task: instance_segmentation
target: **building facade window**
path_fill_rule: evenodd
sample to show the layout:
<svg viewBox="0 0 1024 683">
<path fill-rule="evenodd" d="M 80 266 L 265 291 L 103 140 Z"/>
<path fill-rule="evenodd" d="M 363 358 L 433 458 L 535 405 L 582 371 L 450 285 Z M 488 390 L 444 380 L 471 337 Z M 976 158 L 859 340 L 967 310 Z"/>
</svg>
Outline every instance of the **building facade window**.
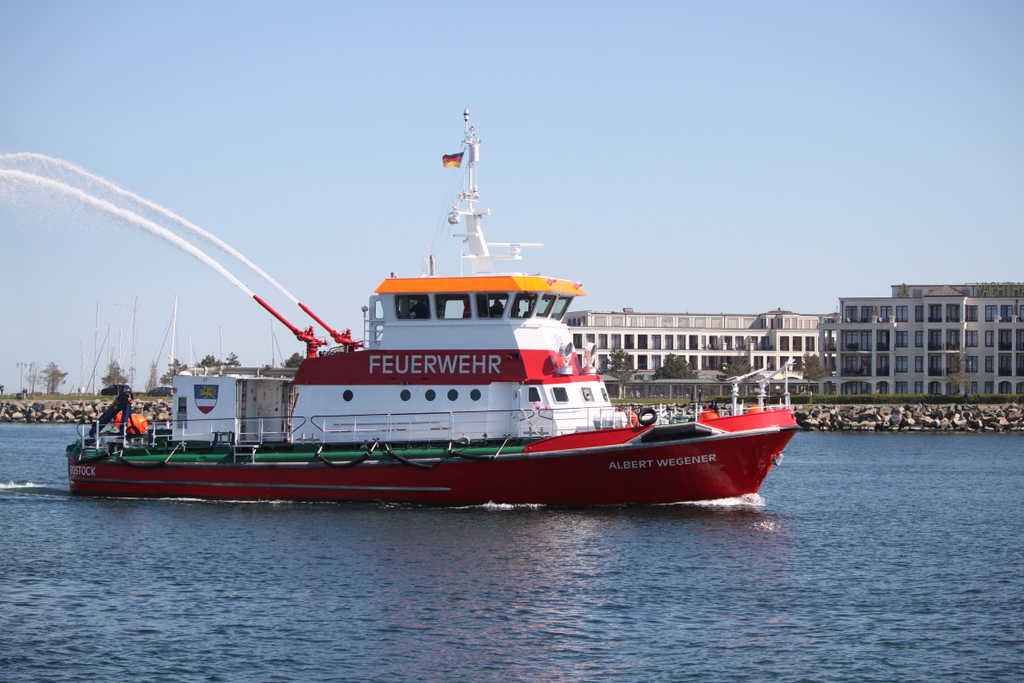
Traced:
<svg viewBox="0 0 1024 683">
<path fill-rule="evenodd" d="M 994 322 L 996 317 L 997 305 L 985 305 L 985 322 Z"/>
<path fill-rule="evenodd" d="M 896 322 L 908 322 L 908 306 L 904 305 L 898 305 L 895 307 L 896 313 Z"/>
<path fill-rule="evenodd" d="M 924 371 L 924 356 L 915 356 L 915 372 L 920 373 Z"/>
<path fill-rule="evenodd" d="M 985 330 L 985 347 L 994 347 L 994 332 L 991 330 Z"/>
<path fill-rule="evenodd" d="M 900 373 L 904 373 L 908 372 L 908 356 L 895 356 L 895 372 Z"/>
<path fill-rule="evenodd" d="M 889 319 L 892 318 L 893 312 L 893 307 L 890 305 L 881 305 L 879 311 L 880 309 L 880 317 L 882 322 L 889 322 Z"/>
<path fill-rule="evenodd" d="M 626 334 L 624 337 L 624 349 L 634 349 L 635 347 L 634 335 L 630 334 Z"/>
<path fill-rule="evenodd" d="M 978 356 L 967 356 L 966 358 L 965 371 L 973 373 L 978 371 Z"/>
<path fill-rule="evenodd" d="M 897 331 L 895 339 L 895 346 L 899 348 L 903 348 L 908 347 L 908 341 L 909 333 L 906 331 Z"/>
<path fill-rule="evenodd" d="M 915 322 L 924 322 L 924 305 L 915 305 Z"/>
<path fill-rule="evenodd" d="M 904 381 L 895 381 L 895 394 L 908 394 L 908 382 Z"/>
<path fill-rule="evenodd" d="M 924 332 L 919 330 L 915 332 L 915 347 L 924 347 Z"/>
<path fill-rule="evenodd" d="M 976 330 L 967 330 L 965 333 L 965 347 L 978 347 L 978 334 Z"/>
<path fill-rule="evenodd" d="M 622 349 L 622 335 L 618 334 L 611 334 L 611 349 Z"/>
<path fill-rule="evenodd" d="M 994 372 L 994 356 L 985 356 L 985 372 L 989 373 Z"/>
</svg>

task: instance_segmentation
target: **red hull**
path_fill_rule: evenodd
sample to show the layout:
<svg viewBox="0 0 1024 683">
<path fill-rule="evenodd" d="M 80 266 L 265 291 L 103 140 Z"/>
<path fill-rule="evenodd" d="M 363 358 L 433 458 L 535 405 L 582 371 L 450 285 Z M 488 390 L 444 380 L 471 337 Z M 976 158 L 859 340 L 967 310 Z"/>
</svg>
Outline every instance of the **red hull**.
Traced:
<svg viewBox="0 0 1024 683">
<path fill-rule="evenodd" d="M 298 465 L 244 464 L 240 465 L 175 463 L 144 469 L 109 460 L 85 463 L 69 458 L 69 480 L 72 493 L 90 495 L 154 497 L 186 497 L 240 500 L 356 501 L 380 500 L 432 504 L 483 504 L 488 502 L 518 504 L 587 505 L 672 503 L 733 497 L 755 493 L 794 433 L 791 427 L 776 430 L 661 443 L 641 443 L 638 437 L 628 444 L 520 454 L 491 461 L 446 460 L 428 471 L 396 462 L 368 463 L 349 469 L 330 468 L 321 464 Z"/>
</svg>

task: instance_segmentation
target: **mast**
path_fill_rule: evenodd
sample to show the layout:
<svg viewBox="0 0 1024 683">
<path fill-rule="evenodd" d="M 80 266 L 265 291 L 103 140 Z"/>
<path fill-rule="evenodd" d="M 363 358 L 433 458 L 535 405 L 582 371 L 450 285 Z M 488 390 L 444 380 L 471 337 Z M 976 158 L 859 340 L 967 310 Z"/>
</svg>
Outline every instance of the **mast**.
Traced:
<svg viewBox="0 0 1024 683">
<path fill-rule="evenodd" d="M 480 159 L 480 148 L 481 140 L 476 136 L 475 128 L 469 125 L 469 109 L 464 110 L 464 147 L 463 158 L 466 162 L 464 190 L 458 196 L 459 203 L 454 206 L 448 217 L 449 224 L 458 225 L 464 216 L 466 219 L 466 232 L 453 235 L 462 238 L 468 246 L 469 253 L 463 256 L 471 262 L 473 275 L 490 274 L 495 272 L 493 260 L 521 260 L 520 252 L 523 247 L 540 247 L 544 245 L 533 243 L 488 243 L 482 228 L 482 218 L 492 213 L 490 209 L 480 210 L 475 206 L 480 200 L 477 184 L 476 166 Z M 508 249 L 508 255 L 492 255 L 489 247 L 504 247 Z"/>
</svg>

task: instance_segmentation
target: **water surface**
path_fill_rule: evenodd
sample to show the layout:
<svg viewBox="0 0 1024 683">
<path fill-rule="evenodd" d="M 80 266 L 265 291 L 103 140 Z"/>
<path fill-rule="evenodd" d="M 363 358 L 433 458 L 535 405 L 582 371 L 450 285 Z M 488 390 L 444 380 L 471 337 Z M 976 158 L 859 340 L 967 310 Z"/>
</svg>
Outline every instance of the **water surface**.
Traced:
<svg viewBox="0 0 1024 683">
<path fill-rule="evenodd" d="M 1024 551 L 1021 546 L 1024 439 L 1018 435 L 880 434 L 798 434 L 754 504 L 558 509 L 519 507 L 424 508 L 404 506 L 93 499 L 68 496 L 63 446 L 75 435 L 71 427 L 0 425 L 0 681 L 134 681 L 497 681 L 1024 681 Z"/>
</svg>

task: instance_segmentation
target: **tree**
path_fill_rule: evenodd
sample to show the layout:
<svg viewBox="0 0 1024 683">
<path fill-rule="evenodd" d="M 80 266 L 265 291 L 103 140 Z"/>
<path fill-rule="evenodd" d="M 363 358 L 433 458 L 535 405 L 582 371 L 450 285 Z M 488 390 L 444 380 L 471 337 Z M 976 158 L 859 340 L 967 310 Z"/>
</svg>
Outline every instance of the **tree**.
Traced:
<svg viewBox="0 0 1024 683">
<path fill-rule="evenodd" d="M 634 374 L 632 356 L 622 349 L 613 349 L 609 355 L 609 362 L 602 374 L 609 376 L 621 384 L 633 378 Z"/>
<path fill-rule="evenodd" d="M 157 369 L 157 365 L 156 361 L 151 361 L 146 384 L 146 391 L 151 391 L 156 388 L 158 384 Z"/>
<path fill-rule="evenodd" d="M 286 360 L 282 362 L 282 367 L 289 368 L 296 368 L 300 366 L 304 359 L 302 355 L 296 352 Z"/>
<path fill-rule="evenodd" d="M 240 367 L 241 364 L 236 354 L 232 352 L 228 356 L 224 363 L 225 367 Z"/>
<path fill-rule="evenodd" d="M 663 361 L 662 367 L 655 371 L 653 379 L 696 379 L 698 376 L 689 363 L 684 357 L 673 354 L 669 354 Z"/>
<path fill-rule="evenodd" d="M 818 355 L 808 353 L 803 356 L 801 366 L 801 372 L 805 380 L 809 382 L 818 382 L 823 379 L 832 375 L 831 370 L 822 366 Z"/>
<path fill-rule="evenodd" d="M 965 349 L 961 349 L 959 355 L 951 359 L 951 366 L 949 370 L 948 379 L 951 386 L 956 390 L 955 393 L 960 393 L 966 395 L 970 393 L 973 374 L 967 370 L 967 357 Z"/>
<path fill-rule="evenodd" d="M 38 365 L 34 362 L 30 362 L 26 379 L 29 385 L 31 394 L 35 394 L 35 385 L 41 381 Z"/>
<path fill-rule="evenodd" d="M 199 367 L 215 368 L 219 368 L 223 363 L 217 359 L 212 355 L 208 354 L 198 363 Z"/>
<path fill-rule="evenodd" d="M 42 380 L 45 384 L 47 394 L 52 394 L 56 393 L 60 386 L 65 383 L 65 379 L 68 373 L 60 371 L 58 367 L 55 363 L 51 362 L 40 374 Z"/>
<path fill-rule="evenodd" d="M 186 366 L 177 359 L 173 359 L 168 366 L 168 371 L 160 377 L 159 381 L 161 385 L 171 385 L 173 382 L 173 377 L 180 373 L 181 371 L 186 369 Z"/>
<path fill-rule="evenodd" d="M 722 367 L 720 379 L 736 377 L 748 374 L 752 371 L 750 363 L 745 357 L 738 356 L 730 358 L 728 363 Z"/>
<path fill-rule="evenodd" d="M 114 384 L 127 384 L 127 379 L 117 360 L 111 360 L 108 366 L 106 374 L 101 379 L 101 383 L 106 386 Z"/>
</svg>

